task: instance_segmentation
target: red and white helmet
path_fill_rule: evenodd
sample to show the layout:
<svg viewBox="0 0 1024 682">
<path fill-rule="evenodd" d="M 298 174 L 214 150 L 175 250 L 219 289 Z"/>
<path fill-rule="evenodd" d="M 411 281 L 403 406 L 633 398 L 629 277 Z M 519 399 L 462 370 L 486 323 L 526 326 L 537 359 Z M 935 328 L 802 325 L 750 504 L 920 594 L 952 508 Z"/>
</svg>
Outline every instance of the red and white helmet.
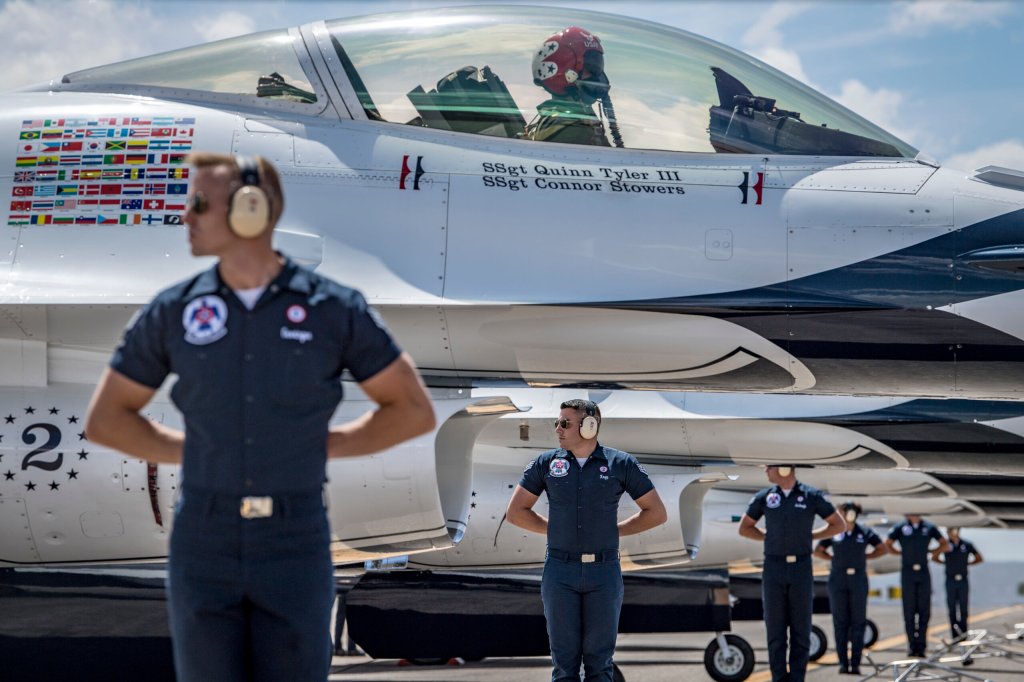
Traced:
<svg viewBox="0 0 1024 682">
<path fill-rule="evenodd" d="M 535 52 L 532 63 L 534 83 L 541 86 L 554 95 L 565 95 L 568 88 L 573 87 L 579 78 L 584 66 L 584 60 L 586 52 L 594 52 L 603 55 L 604 50 L 598 37 L 578 27 L 570 26 L 546 39 L 543 45 Z"/>
</svg>

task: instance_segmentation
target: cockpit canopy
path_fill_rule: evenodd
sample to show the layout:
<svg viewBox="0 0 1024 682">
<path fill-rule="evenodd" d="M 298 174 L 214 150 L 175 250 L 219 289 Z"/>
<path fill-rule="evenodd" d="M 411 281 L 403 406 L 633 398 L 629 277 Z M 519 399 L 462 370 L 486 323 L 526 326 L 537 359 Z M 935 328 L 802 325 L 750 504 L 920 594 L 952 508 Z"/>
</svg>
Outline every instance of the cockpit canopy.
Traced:
<svg viewBox="0 0 1024 682">
<path fill-rule="evenodd" d="M 690 152 L 914 157 L 918 151 L 830 99 L 782 73 L 738 51 L 693 34 L 644 21 L 599 13 L 550 8 L 490 7 L 437 9 L 330 21 L 325 24 L 331 41 L 302 41 L 295 30 L 270 31 L 68 74 L 61 89 L 99 89 L 103 83 L 216 93 L 221 101 L 230 94 L 256 103 L 287 102 L 289 110 L 324 116 L 324 91 L 305 46 L 319 43 L 327 63 L 340 64 L 347 84 L 339 90 L 356 95 L 347 107 L 368 120 L 518 139 L 550 95 L 534 83 L 530 61 L 547 36 L 569 26 L 578 26 L 601 38 L 610 103 L 595 104 L 597 116 L 613 118 L 626 148 Z"/>
</svg>

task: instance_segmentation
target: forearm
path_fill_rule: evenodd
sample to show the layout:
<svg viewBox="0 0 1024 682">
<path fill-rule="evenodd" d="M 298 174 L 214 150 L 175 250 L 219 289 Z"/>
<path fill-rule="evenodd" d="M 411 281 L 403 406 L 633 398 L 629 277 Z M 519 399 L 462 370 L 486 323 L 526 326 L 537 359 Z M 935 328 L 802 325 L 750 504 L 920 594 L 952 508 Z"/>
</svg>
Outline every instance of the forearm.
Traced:
<svg viewBox="0 0 1024 682">
<path fill-rule="evenodd" d="M 121 412 L 112 412 L 104 415 L 97 415 L 89 420 L 87 427 L 87 436 L 91 442 L 106 446 L 132 456 L 151 462 L 161 464 L 180 464 L 182 460 L 184 433 L 147 419 L 137 413 Z"/>
<path fill-rule="evenodd" d="M 829 538 L 839 534 L 845 532 L 846 527 L 844 522 L 838 523 L 830 521 L 826 526 L 812 533 L 812 540 L 821 540 Z"/>
<path fill-rule="evenodd" d="M 741 525 L 738 532 L 743 537 L 760 542 L 764 542 L 766 535 L 765 531 L 755 525 L 751 525 L 747 526 Z"/>
<path fill-rule="evenodd" d="M 632 516 L 619 523 L 618 524 L 618 533 L 620 537 L 636 534 L 657 526 L 664 522 L 663 518 L 656 510 L 648 509 L 643 509 Z"/>
<path fill-rule="evenodd" d="M 411 407 L 399 405 L 384 406 L 366 413 L 351 422 L 331 428 L 328 433 L 327 452 L 329 458 L 352 457 L 373 454 L 430 431 L 434 425 L 433 411 L 428 401 L 427 405 Z"/>
<path fill-rule="evenodd" d="M 511 524 L 528 531 L 546 535 L 548 528 L 548 520 L 531 509 L 520 509 L 513 512 L 509 512 L 506 518 Z"/>
</svg>

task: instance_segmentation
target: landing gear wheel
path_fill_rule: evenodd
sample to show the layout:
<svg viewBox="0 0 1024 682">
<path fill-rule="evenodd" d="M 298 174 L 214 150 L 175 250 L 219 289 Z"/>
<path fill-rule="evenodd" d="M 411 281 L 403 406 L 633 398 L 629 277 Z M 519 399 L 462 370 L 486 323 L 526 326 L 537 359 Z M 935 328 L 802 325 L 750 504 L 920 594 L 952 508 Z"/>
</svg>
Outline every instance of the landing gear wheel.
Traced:
<svg viewBox="0 0 1024 682">
<path fill-rule="evenodd" d="M 828 641 L 825 632 L 819 627 L 812 624 L 811 630 L 809 660 L 812 661 L 817 661 L 826 653 L 828 646 Z"/>
<path fill-rule="evenodd" d="M 865 635 L 864 648 L 870 648 L 878 641 L 879 633 L 878 627 L 874 621 L 867 619 L 865 629 Z"/>
<path fill-rule="evenodd" d="M 725 638 L 729 650 L 723 651 L 720 646 L 718 638 L 713 639 L 705 649 L 704 660 L 705 667 L 710 677 L 718 682 L 740 682 L 747 679 L 753 670 L 755 663 L 753 650 L 746 640 L 739 636 L 726 633 Z"/>
<path fill-rule="evenodd" d="M 405 658 L 411 665 L 421 666 L 444 665 L 451 659 L 449 658 Z"/>
</svg>

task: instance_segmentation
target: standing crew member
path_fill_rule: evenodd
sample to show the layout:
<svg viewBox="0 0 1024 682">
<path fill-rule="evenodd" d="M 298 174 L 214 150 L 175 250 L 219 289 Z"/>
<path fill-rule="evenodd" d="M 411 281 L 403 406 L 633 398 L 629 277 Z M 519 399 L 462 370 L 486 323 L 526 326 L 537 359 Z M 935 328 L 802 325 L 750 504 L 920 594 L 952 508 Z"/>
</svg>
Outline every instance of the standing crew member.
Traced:
<svg viewBox="0 0 1024 682">
<path fill-rule="evenodd" d="M 813 607 L 812 540 L 820 540 L 845 531 L 846 526 L 841 516 L 820 490 L 797 481 L 793 467 L 789 465 L 773 465 L 766 468 L 767 478 L 773 485 L 755 494 L 740 522 L 739 535 L 764 543 L 764 561 L 762 593 L 770 668 L 773 682 L 787 681 L 800 682 L 804 680 L 809 659 L 811 624 Z M 828 525 L 813 532 L 814 516 L 824 518 Z M 767 529 L 762 530 L 755 525 L 763 515 Z M 787 673 L 787 630 L 789 642 L 788 667 Z"/>
<path fill-rule="evenodd" d="M 903 611 L 908 642 L 908 656 L 925 658 L 927 629 L 930 617 L 931 581 L 927 564 L 931 539 L 936 539 L 939 543 L 937 551 L 947 552 L 949 545 L 936 527 L 915 514 L 906 515 L 906 521 L 893 527 L 886 540 L 886 545 L 890 552 L 901 556 L 901 586 Z M 901 545 L 898 551 L 895 546 L 897 542 Z"/>
<path fill-rule="evenodd" d="M 182 464 L 182 479 L 169 550 L 168 603 L 177 679 L 191 681 L 254 679 L 326 680 L 330 663 L 330 613 L 335 590 L 323 493 L 326 458 L 370 454 L 431 430 L 435 422 L 431 402 L 410 358 L 400 351 L 360 293 L 299 266 L 271 248 L 272 231 L 284 208 L 277 170 L 266 160 L 197 152 L 188 158 L 196 173 L 185 217 L 193 256 L 218 256 L 217 265 L 159 293 L 130 324 L 93 396 L 85 426 L 90 440 L 153 463 Z M 328 423 L 342 397 L 341 373 L 347 369 L 378 407 L 350 423 L 329 428 Z M 178 375 L 170 396 L 184 417 L 184 434 L 139 414 L 171 373 Z"/>
<path fill-rule="evenodd" d="M 596 440 L 601 418 L 599 407 L 592 401 L 575 399 L 563 402 L 554 427 L 561 447 L 542 453 L 527 466 L 507 508 L 507 521 L 526 530 L 547 534 L 547 552 L 541 588 L 553 665 L 552 682 L 579 681 L 582 662 L 587 682 L 613 680 L 613 660 L 623 589 L 618 549 L 620 536 L 635 534 L 666 522 L 666 509 L 646 471 L 631 454 L 603 446 Z M 641 510 L 619 524 L 616 515 L 621 493 L 628 492 Z M 542 491 L 547 491 L 550 520 L 532 510 Z"/>
<path fill-rule="evenodd" d="M 944 554 L 937 549 L 932 554 L 933 561 L 945 565 L 946 578 L 945 583 L 949 620 L 952 636 L 958 638 L 967 632 L 969 587 L 968 580 L 968 566 L 981 563 L 984 559 L 973 544 L 961 538 L 959 527 L 950 527 L 947 532 L 950 549 Z"/>
<path fill-rule="evenodd" d="M 828 585 L 831 609 L 834 626 L 836 648 L 841 674 L 860 675 L 860 663 L 865 639 L 866 615 L 868 593 L 867 560 L 883 556 L 887 551 L 882 539 L 870 528 L 856 522 L 862 511 L 861 505 L 853 502 L 845 502 L 840 508 L 847 525 L 846 532 L 820 541 L 813 552 L 815 556 L 831 563 Z M 867 550 L 869 545 L 873 548 L 869 554 Z"/>
</svg>

